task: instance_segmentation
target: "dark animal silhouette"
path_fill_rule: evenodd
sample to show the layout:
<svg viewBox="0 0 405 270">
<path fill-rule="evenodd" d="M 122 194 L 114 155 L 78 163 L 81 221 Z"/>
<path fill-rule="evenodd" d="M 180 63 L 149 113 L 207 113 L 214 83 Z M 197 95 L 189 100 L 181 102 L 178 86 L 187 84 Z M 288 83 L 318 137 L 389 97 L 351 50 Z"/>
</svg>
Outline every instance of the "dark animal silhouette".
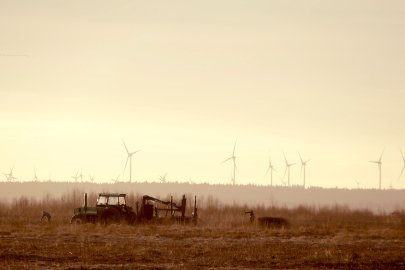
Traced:
<svg viewBox="0 0 405 270">
<path fill-rule="evenodd" d="M 259 217 L 258 219 L 257 217 L 258 224 L 265 227 L 274 228 L 288 228 L 290 225 L 287 219 L 280 217 Z M 250 214 L 250 222 L 253 223 L 255 219 L 255 216 L 253 211 L 252 210 L 250 211 L 246 211 L 245 214 Z"/>
<path fill-rule="evenodd" d="M 50 213 L 46 212 L 47 211 L 42 211 L 41 223 L 44 219 L 48 222 L 52 221 L 51 220 L 51 216 Z"/>
</svg>

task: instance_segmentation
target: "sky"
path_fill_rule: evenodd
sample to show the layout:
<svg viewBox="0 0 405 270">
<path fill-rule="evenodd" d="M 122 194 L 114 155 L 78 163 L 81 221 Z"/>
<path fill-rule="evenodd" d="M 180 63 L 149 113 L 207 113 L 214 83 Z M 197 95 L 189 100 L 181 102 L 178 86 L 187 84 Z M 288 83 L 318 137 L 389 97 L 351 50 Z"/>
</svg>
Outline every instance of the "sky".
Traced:
<svg viewBox="0 0 405 270">
<path fill-rule="evenodd" d="M 220 184 L 232 183 L 233 162 L 220 163 L 231 156 L 236 141 L 236 184 L 269 185 L 270 175 L 265 175 L 270 154 L 275 168 L 273 183 L 281 186 L 285 169 L 284 154 L 291 164 L 291 185 L 301 185 L 303 180 L 298 152 L 305 159 L 310 159 L 306 168 L 306 186 L 361 188 L 378 188 L 378 167 L 368 161 L 378 160 L 383 148 L 382 187 L 405 188 L 405 175 L 398 179 L 403 164 L 400 149 L 405 149 L 404 103 L 405 99 L 405 3 L 401 1 L 344 0 L 340 1 L 305 0 L 301 1 L 276 0 L 168 1 L 64 1 L 60 0 L 10 1 L 0 0 L 0 173 L 8 173 L 11 168 L 20 182 L 33 180 L 35 170 L 41 180 L 68 181 L 81 169 L 86 181 L 92 174 L 97 182 L 111 182 L 112 177 L 127 182 L 130 172 L 123 170 L 127 156 L 122 139 L 131 151 L 142 150 L 133 155 L 133 181 L 156 181 L 165 174 L 168 181 Z"/>
</svg>

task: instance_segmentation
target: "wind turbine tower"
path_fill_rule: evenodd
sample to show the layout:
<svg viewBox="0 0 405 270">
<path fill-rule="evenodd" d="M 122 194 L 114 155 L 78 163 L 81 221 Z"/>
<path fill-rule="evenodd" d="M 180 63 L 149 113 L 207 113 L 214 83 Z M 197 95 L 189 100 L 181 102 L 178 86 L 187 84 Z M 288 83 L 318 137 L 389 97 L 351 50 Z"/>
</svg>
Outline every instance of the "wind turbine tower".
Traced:
<svg viewBox="0 0 405 270">
<path fill-rule="evenodd" d="M 223 161 L 222 163 L 224 163 L 230 160 L 233 160 L 233 180 L 232 178 L 233 185 L 235 185 L 236 179 L 236 168 L 237 170 L 236 163 L 236 158 L 235 154 L 236 144 L 236 140 L 234 146 L 233 151 L 232 156 L 231 156 Z"/>
<path fill-rule="evenodd" d="M 301 156 L 299 152 L 299 155 L 301 163 L 301 170 L 300 175 L 303 171 L 303 186 L 305 189 L 306 183 L 306 164 L 311 160 L 308 160 L 304 161 Z"/>
<path fill-rule="evenodd" d="M 286 173 L 288 170 L 288 186 L 290 186 L 290 167 L 296 164 L 294 163 L 288 163 L 287 159 L 286 158 L 285 153 L 284 155 L 286 166 L 286 167 L 283 178 L 284 179 Z"/>
<path fill-rule="evenodd" d="M 269 155 L 269 159 L 268 168 L 265 175 L 266 176 L 270 170 L 271 184 L 270 186 L 273 186 L 273 171 L 277 172 L 277 171 L 272 164 L 271 159 L 270 153 Z"/>
<path fill-rule="evenodd" d="M 126 167 L 129 159 L 130 162 L 130 176 L 129 181 L 131 184 L 132 180 L 132 155 L 140 151 L 140 150 L 135 151 L 133 152 L 129 152 L 129 151 L 123 139 L 123 143 L 126 150 L 128 156 L 127 157 L 126 162 L 124 168 L 124 170 L 123 175 L 125 172 Z"/>
<path fill-rule="evenodd" d="M 402 156 L 403 164 L 403 166 L 397 181 L 400 179 L 405 169 L 405 158 L 403 153 L 401 149 L 400 151 Z"/>
<path fill-rule="evenodd" d="M 375 161 L 369 161 L 372 163 L 378 164 L 379 172 L 379 188 L 381 191 L 381 187 L 382 171 L 381 169 L 382 165 L 382 158 L 384 151 L 385 150 L 383 150 L 380 156 L 379 160 Z"/>
</svg>

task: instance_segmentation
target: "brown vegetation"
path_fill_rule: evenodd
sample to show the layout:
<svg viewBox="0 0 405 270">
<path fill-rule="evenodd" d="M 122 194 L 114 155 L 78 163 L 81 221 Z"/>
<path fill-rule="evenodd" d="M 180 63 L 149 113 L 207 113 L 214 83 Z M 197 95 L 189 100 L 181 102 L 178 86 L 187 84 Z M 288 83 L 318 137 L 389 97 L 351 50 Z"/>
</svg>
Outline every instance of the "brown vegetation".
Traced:
<svg viewBox="0 0 405 270">
<path fill-rule="evenodd" d="M 100 268 L 117 269 L 166 269 L 183 268 L 187 269 L 228 268 L 238 269 L 253 268 L 316 268 L 399 269 L 405 267 L 405 212 L 397 212 L 391 215 L 376 215 L 367 210 L 355 211 L 340 206 L 325 208 L 306 207 L 288 208 L 273 207 L 267 208 L 259 206 L 252 209 L 257 217 L 264 216 L 275 216 L 287 219 L 290 223 L 290 228 L 264 228 L 250 223 L 248 216 L 244 214 L 248 206 L 232 205 L 224 205 L 213 198 L 207 198 L 198 203 L 199 224 L 195 226 L 142 224 L 132 226 L 122 225 L 103 226 L 99 224 L 70 225 L 69 220 L 73 213 L 73 208 L 82 205 L 82 191 L 75 190 L 59 198 L 46 197 L 40 200 L 29 199 L 24 197 L 15 200 L 8 204 L 0 204 L 0 268 L 25 268 L 96 269 Z M 53 215 L 50 223 L 40 221 L 43 209 Z M 129 194 L 129 202 L 132 206 L 141 195 L 136 194 Z M 89 201 L 94 202 L 97 194 L 89 194 Z"/>
</svg>

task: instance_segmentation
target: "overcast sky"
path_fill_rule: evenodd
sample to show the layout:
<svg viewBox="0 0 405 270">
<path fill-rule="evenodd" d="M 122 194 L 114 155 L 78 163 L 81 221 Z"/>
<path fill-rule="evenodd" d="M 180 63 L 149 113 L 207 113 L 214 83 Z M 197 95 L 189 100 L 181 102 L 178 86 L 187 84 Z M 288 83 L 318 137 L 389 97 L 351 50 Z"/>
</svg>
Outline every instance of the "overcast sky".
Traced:
<svg viewBox="0 0 405 270">
<path fill-rule="evenodd" d="M 264 177 L 268 165 L 269 151 L 278 174 L 274 174 L 274 183 L 280 185 L 285 168 L 283 151 L 291 164 L 291 184 L 301 184 L 298 151 L 306 159 L 310 159 L 307 168 L 307 184 L 311 186 L 378 188 L 378 167 L 368 161 L 378 159 L 383 149 L 383 187 L 405 188 L 405 174 L 398 180 L 403 164 L 400 148 L 405 148 L 405 2 L 360 0 L 342 1 L 231 0 L 213 1 L 15 1 L 0 0 L 0 172 L 7 173 L 14 165 L 14 174 L 21 180 L 32 180 L 35 168 L 39 178 L 61 181 L 69 180 L 81 167 L 86 181 L 91 173 L 98 181 L 107 182 L 119 175 L 121 180 L 129 179 L 128 170 L 123 177 L 126 154 L 122 139 L 126 141 L 130 151 L 142 150 L 133 156 L 133 180 L 138 181 L 156 181 L 167 172 L 167 181 L 186 181 L 216 183 L 231 183 L 233 163 L 220 163 L 231 155 L 236 140 L 237 171 L 236 180 L 238 184 L 269 184 L 269 175 Z"/>
</svg>

